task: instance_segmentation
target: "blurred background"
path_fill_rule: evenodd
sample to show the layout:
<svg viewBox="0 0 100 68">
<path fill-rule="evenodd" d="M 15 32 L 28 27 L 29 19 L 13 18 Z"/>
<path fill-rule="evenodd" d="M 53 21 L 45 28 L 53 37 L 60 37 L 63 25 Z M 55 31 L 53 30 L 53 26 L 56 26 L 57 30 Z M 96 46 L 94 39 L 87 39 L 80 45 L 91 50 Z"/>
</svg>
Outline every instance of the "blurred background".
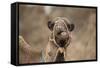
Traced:
<svg viewBox="0 0 100 68">
<path fill-rule="evenodd" d="M 20 41 L 19 46 L 19 62 L 20 64 L 29 63 L 37 63 L 41 62 L 41 50 L 43 50 L 47 44 L 48 42 L 48 36 L 50 35 L 50 31 L 47 26 L 47 24 L 48 20 L 52 19 L 56 17 L 65 17 L 69 19 L 75 26 L 75 28 L 73 32 L 72 33 L 72 41 L 70 45 L 68 46 L 67 51 L 67 55 L 66 59 L 69 61 L 84 60 L 91 60 L 96 59 L 96 9 L 94 8 L 88 8 L 70 7 L 64 7 L 52 6 L 48 6 L 30 5 L 19 5 L 19 33 L 21 37 L 20 39 L 24 39 L 24 42 L 22 41 Z M 23 43 L 25 42 L 27 42 L 27 43 Z"/>
</svg>

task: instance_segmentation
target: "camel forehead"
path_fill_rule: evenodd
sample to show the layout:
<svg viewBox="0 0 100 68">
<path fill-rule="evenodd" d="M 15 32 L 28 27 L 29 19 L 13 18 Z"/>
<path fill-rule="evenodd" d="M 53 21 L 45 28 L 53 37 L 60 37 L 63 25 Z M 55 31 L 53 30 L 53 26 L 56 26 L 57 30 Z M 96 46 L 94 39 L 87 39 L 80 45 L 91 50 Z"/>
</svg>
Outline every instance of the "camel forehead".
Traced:
<svg viewBox="0 0 100 68">
<path fill-rule="evenodd" d="M 65 23 L 65 21 L 61 19 L 57 20 L 56 19 L 55 24 L 60 24 Z"/>
<path fill-rule="evenodd" d="M 55 25 L 57 29 L 61 29 L 66 27 L 66 22 L 65 24 L 64 20 L 57 20 L 56 22 L 55 20 Z"/>
</svg>

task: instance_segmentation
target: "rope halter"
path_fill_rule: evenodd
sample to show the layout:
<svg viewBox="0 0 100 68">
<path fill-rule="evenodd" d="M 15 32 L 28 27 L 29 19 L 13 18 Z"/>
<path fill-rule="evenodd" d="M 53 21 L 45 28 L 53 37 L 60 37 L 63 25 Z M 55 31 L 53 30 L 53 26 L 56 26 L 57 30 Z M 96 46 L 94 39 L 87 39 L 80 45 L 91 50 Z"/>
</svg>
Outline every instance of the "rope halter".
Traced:
<svg viewBox="0 0 100 68">
<path fill-rule="evenodd" d="M 68 32 L 68 35 L 70 35 L 70 31 L 69 33 L 68 28 L 65 22 L 64 22 L 65 19 L 63 17 L 63 19 L 59 17 L 58 17 L 56 21 L 55 20 L 55 24 L 53 28 L 53 32 L 52 33 L 53 37 L 48 39 L 50 39 L 50 41 L 53 41 L 57 48 L 56 54 L 54 58 L 54 62 L 57 56 L 58 52 L 63 53 L 64 53 L 64 59 L 65 57 L 66 47 L 70 44 L 71 38 L 71 36 L 69 36 L 69 40 L 68 41 L 64 47 L 60 47 L 58 43 L 57 45 L 57 41 L 56 43 L 54 33 L 55 32 L 55 28 L 56 26 L 55 25 L 58 24 L 59 21 L 58 20 L 64 21 L 62 23 L 62 25 L 63 23 L 65 27 Z"/>
</svg>

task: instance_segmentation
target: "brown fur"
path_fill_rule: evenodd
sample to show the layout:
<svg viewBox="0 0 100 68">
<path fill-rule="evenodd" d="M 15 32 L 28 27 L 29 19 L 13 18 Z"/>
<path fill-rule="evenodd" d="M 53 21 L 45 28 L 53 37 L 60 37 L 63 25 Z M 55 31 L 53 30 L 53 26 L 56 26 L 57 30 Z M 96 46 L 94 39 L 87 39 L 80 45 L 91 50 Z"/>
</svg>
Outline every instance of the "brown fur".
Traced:
<svg viewBox="0 0 100 68">
<path fill-rule="evenodd" d="M 59 17 L 55 18 L 55 19 L 48 22 L 48 26 L 51 31 L 51 35 L 49 36 L 49 40 L 44 52 L 44 61 L 47 62 L 60 62 L 58 61 L 62 62 L 60 61 L 65 61 L 66 53 L 67 46 L 70 44 L 71 40 L 71 35 L 70 35 L 72 30 L 74 29 L 74 26 L 70 26 L 70 23 L 68 19 L 62 17 Z M 63 40 L 65 41 L 62 41 Z"/>
</svg>

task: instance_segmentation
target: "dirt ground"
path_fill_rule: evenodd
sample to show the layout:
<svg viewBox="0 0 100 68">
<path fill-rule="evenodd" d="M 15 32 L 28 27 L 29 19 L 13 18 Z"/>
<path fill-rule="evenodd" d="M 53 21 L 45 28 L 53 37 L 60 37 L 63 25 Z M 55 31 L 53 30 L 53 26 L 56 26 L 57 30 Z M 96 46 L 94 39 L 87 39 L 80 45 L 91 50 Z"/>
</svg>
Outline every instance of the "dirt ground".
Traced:
<svg viewBox="0 0 100 68">
<path fill-rule="evenodd" d="M 96 9 L 94 8 L 88 8 L 70 7 L 61 7 L 51 6 L 53 7 L 47 6 L 24 5 L 20 5 L 19 8 L 19 31 L 20 35 L 19 48 L 19 63 L 23 64 L 24 63 L 37 63 L 41 62 L 41 52 L 45 47 L 47 45 L 48 39 L 49 34 L 50 36 L 50 31 L 47 26 L 47 24 L 48 20 L 52 19 L 56 17 L 67 17 L 75 26 L 75 28 L 73 32 L 72 33 L 72 39 L 71 43 L 68 47 L 66 52 L 67 54 L 66 61 L 84 60 L 91 60 L 96 59 Z M 25 40 L 20 40 L 23 39 Z M 28 43 L 23 43 L 26 42 Z"/>
</svg>

